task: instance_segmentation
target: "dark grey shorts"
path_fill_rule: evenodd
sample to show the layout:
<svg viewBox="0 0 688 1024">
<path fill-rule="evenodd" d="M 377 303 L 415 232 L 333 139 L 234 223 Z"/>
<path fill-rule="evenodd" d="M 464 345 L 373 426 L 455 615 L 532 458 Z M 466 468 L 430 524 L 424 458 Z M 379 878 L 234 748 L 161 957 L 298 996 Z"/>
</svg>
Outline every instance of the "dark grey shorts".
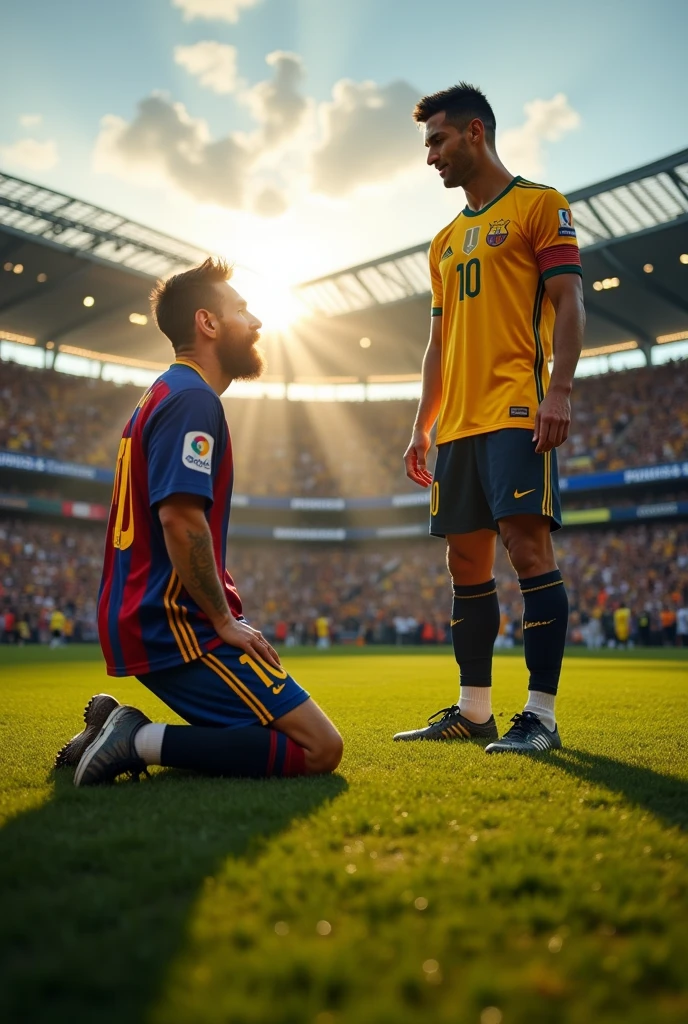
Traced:
<svg viewBox="0 0 688 1024">
<path fill-rule="evenodd" d="M 482 529 L 498 530 L 498 521 L 507 516 L 522 514 L 538 514 L 549 518 L 552 531 L 562 526 L 561 508 L 556 451 L 536 455 L 531 429 L 507 428 L 459 439 L 439 445 L 431 496 L 430 534 L 436 536 L 467 533 Z"/>
</svg>

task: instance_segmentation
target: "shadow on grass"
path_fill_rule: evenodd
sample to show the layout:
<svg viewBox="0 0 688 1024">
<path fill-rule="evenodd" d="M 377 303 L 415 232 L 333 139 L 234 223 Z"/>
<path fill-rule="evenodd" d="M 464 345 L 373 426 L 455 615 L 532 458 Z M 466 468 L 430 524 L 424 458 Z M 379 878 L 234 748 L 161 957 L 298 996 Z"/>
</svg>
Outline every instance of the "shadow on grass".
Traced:
<svg viewBox="0 0 688 1024">
<path fill-rule="evenodd" d="M 74 790 L 71 772 L 55 772 L 53 796 L 48 802 L 9 821 L 0 832 L 0 1019 L 15 1024 L 59 1023 L 76 1020 L 136 1024 L 144 1021 L 172 961 L 184 946 L 189 921 L 205 881 L 221 870 L 242 875 L 241 860 L 253 860 L 270 838 L 334 799 L 347 788 L 341 776 L 262 781 L 207 779 L 160 771 L 141 784 L 125 783 L 94 791 Z"/>
<path fill-rule="evenodd" d="M 551 751 L 548 755 L 552 763 L 565 772 L 580 779 L 622 794 L 629 802 L 645 808 L 669 825 L 688 828 L 688 782 L 678 778 L 658 773 L 651 769 L 570 747 L 560 751 Z"/>
</svg>

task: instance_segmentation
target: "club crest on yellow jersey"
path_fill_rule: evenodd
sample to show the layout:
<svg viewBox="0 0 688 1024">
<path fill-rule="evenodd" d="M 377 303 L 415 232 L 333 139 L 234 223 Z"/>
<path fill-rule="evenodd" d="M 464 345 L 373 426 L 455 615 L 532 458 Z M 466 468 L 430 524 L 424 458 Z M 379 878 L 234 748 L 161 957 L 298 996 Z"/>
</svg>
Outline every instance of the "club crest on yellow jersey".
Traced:
<svg viewBox="0 0 688 1024">
<path fill-rule="evenodd" d="M 480 225 L 466 229 L 462 250 L 464 254 L 469 255 L 478 245 L 480 230 Z"/>
<path fill-rule="evenodd" d="M 486 237 L 486 243 L 492 247 L 496 247 L 502 244 L 508 236 L 508 227 L 510 220 L 501 219 L 497 221 L 490 223 L 489 231 Z"/>
</svg>

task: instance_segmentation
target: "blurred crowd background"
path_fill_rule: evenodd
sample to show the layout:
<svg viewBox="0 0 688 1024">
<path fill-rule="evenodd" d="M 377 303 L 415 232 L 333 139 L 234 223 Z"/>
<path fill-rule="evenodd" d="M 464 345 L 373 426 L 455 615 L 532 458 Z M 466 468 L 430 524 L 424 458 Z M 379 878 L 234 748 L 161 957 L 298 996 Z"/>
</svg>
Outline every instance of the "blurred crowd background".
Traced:
<svg viewBox="0 0 688 1024">
<path fill-rule="evenodd" d="M 316 403 L 233 399 L 224 400 L 234 446 L 236 491 L 247 494 L 285 496 L 368 496 L 403 492 L 414 488 L 404 475 L 402 458 L 411 430 L 417 402 Z M 574 420 L 570 438 L 559 450 L 560 473 L 568 475 L 671 462 L 688 458 L 688 361 L 615 373 L 577 381 L 574 394 Z M 45 456 L 112 469 L 123 427 L 141 395 L 141 389 L 3 363 L 0 390 L 0 449 Z"/>
<path fill-rule="evenodd" d="M 429 537 L 423 540 L 360 545 L 231 544 L 227 562 L 241 593 L 246 616 L 278 643 L 439 643 L 447 643 L 452 591 L 444 559 L 444 543 Z M 630 642 L 643 645 L 688 645 L 688 523 L 655 523 L 616 529 L 565 530 L 555 535 L 555 548 L 567 585 L 571 606 L 569 642 L 593 647 Z M 105 533 L 104 524 L 49 524 L 22 518 L 0 518 L 0 633 L 4 642 L 53 640 L 54 622 L 64 617 L 63 639 L 96 640 L 95 612 Z M 502 546 L 498 543 L 496 573 L 502 614 L 500 645 L 520 644 L 522 606 L 519 588 Z M 622 637 L 616 628 L 625 621 Z"/>
<path fill-rule="evenodd" d="M 447 643 L 451 596 L 443 542 L 428 538 L 347 544 L 230 542 L 228 565 L 241 591 L 247 616 L 278 643 Z M 416 402 L 311 403 L 225 399 L 235 452 L 235 491 L 252 494 L 360 497 L 398 493 L 414 488 L 403 474 L 402 457 L 415 411 Z M 571 605 L 569 642 L 593 647 L 618 643 L 688 645 L 688 523 L 676 520 L 627 526 L 566 529 L 555 535 L 556 552 L 567 582 Z M 105 532 L 105 524 L 7 513 L 0 517 L 0 640 L 5 643 L 96 640 L 95 614 Z M 562 476 L 688 459 L 688 362 L 616 373 L 576 382 L 572 436 L 559 452 Z M 0 385 L 0 450 L 44 456 L 112 469 L 122 427 L 139 399 L 142 389 L 5 364 Z M 515 577 L 499 544 L 496 571 L 502 611 L 501 646 L 521 643 L 521 599 Z M 21 491 L 23 474 L 16 474 L 1 487 L 6 497 Z M 32 496 L 54 497 L 60 494 L 35 479 Z M 578 507 L 600 504 L 599 495 L 583 495 Z M 686 488 L 679 487 L 661 500 L 686 499 Z M 616 505 L 640 500 L 617 492 Z"/>
</svg>

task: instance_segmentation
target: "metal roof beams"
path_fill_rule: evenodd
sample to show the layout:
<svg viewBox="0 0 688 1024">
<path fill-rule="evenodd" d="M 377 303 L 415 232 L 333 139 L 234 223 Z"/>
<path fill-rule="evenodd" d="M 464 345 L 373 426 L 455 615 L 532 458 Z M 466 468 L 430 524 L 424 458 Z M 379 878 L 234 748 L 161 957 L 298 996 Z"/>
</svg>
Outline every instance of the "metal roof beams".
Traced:
<svg viewBox="0 0 688 1024">
<path fill-rule="evenodd" d="M 90 204 L 13 177 L 0 172 L 0 225 L 19 234 L 51 242 L 81 255 L 107 261 L 150 276 L 163 276 L 186 268 L 204 259 L 208 254 L 189 244 L 175 239 Z"/>
<path fill-rule="evenodd" d="M 658 161 L 569 194 L 581 248 L 605 247 L 639 233 L 667 226 L 688 215 L 688 150 L 684 150 Z M 335 316 L 427 294 L 430 288 L 427 262 L 428 242 L 409 249 L 305 283 L 297 288 L 298 295 L 315 314 Z"/>
</svg>

